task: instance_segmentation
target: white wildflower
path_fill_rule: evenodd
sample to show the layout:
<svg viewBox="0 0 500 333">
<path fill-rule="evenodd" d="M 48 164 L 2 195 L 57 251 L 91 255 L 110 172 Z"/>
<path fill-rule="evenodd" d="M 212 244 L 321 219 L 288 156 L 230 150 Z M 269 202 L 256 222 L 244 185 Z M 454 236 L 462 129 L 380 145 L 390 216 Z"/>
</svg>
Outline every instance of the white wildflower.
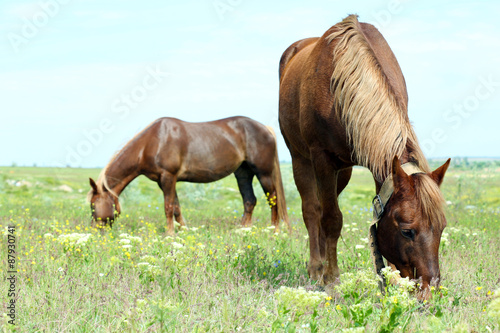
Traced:
<svg viewBox="0 0 500 333">
<path fill-rule="evenodd" d="M 179 249 L 184 247 L 184 245 L 176 242 L 172 242 L 171 244 L 174 248 Z"/>
<path fill-rule="evenodd" d="M 86 243 L 89 239 L 91 236 L 91 234 L 85 234 L 74 233 L 70 234 L 63 234 L 58 237 L 59 242 L 62 244 L 67 244 L 71 246 L 76 245 L 82 245 Z"/>
<path fill-rule="evenodd" d="M 412 291 L 415 289 L 415 285 L 416 285 L 415 281 L 410 280 L 409 277 L 404 277 L 406 278 L 400 278 L 397 283 L 400 287 L 407 291 Z"/>
<path fill-rule="evenodd" d="M 85 244 L 88 240 L 90 238 L 91 234 L 86 234 L 81 237 L 76 241 L 76 245 L 78 245 Z"/>
<path fill-rule="evenodd" d="M 398 281 L 400 278 L 400 271 L 398 270 L 393 270 L 392 267 L 388 266 L 386 267 L 384 267 L 381 272 L 384 277 L 385 277 L 387 281 Z"/>
<path fill-rule="evenodd" d="M 235 230 L 235 232 L 239 234 L 246 234 L 250 232 L 251 232 L 252 228 L 253 227 L 242 227 Z"/>
<path fill-rule="evenodd" d="M 497 321 L 500 325 L 500 288 L 493 293 L 493 299 L 487 308 L 488 308 L 488 316 L 493 319 Z"/>
<path fill-rule="evenodd" d="M 152 264 L 157 262 L 157 258 L 149 255 L 145 255 L 140 258 L 140 259 L 144 261 L 145 262 Z"/>
<path fill-rule="evenodd" d="M 128 239 L 133 242 L 136 243 L 141 243 L 142 241 L 141 237 L 134 237 L 130 236 Z"/>
<path fill-rule="evenodd" d="M 302 287 L 297 288 L 293 288 L 282 286 L 275 294 L 278 300 L 278 302 L 290 309 L 294 309 L 298 313 L 304 313 L 309 310 L 316 308 L 328 295 L 324 292 L 319 292 L 307 291 Z"/>
</svg>

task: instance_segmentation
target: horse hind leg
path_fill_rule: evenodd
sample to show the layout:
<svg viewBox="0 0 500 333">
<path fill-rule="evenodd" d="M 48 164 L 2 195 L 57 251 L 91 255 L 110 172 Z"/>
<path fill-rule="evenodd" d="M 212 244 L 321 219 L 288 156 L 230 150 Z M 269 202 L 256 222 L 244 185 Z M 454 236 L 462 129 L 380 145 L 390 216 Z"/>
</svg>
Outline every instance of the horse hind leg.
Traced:
<svg viewBox="0 0 500 333">
<path fill-rule="evenodd" d="M 271 223 L 275 228 L 275 232 L 279 232 L 279 222 L 277 200 L 277 190 L 273 181 L 272 173 L 258 173 L 257 176 L 259 181 L 266 196 L 269 205 L 271 209 Z"/>
<path fill-rule="evenodd" d="M 252 224 L 252 214 L 257 201 L 256 197 L 255 197 L 252 184 L 253 178 L 255 175 L 254 173 L 246 163 L 243 163 L 234 173 L 237 180 L 239 190 L 243 200 L 244 209 L 244 213 L 242 218 L 241 225 L 247 226 Z"/>
<path fill-rule="evenodd" d="M 181 213 L 181 209 L 178 197 L 176 190 L 175 193 L 174 205 L 173 209 L 174 209 L 173 213 L 176 221 L 182 226 L 186 226 L 185 221 Z"/>
<path fill-rule="evenodd" d="M 161 188 L 164 194 L 164 202 L 165 212 L 167 223 L 167 233 L 170 235 L 174 235 L 175 231 L 174 230 L 174 224 L 173 219 L 174 221 L 175 202 L 176 192 L 175 188 L 176 184 L 176 176 L 171 174 L 167 172 L 163 172 L 161 176 L 160 182 Z"/>
</svg>

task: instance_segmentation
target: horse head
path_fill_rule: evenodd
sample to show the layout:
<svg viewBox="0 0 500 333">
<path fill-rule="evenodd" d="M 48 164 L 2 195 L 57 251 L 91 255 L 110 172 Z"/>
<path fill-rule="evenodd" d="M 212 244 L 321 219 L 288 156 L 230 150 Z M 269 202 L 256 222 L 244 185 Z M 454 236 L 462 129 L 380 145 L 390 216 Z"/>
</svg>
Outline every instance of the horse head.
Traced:
<svg viewBox="0 0 500 333">
<path fill-rule="evenodd" d="M 421 279 L 420 286 L 419 298 L 426 299 L 430 297 L 429 286 L 439 284 L 440 274 L 438 251 L 440 243 L 441 235 L 446 224 L 443 208 L 444 201 L 439 188 L 443 180 L 444 175 L 449 165 L 450 159 L 435 171 L 428 173 L 418 173 L 408 176 L 403 169 L 397 157 L 395 157 L 392 164 L 392 171 L 393 193 L 378 224 L 377 233 L 377 240 L 381 254 L 400 271 L 402 277 L 408 277 L 412 279 Z"/>
<path fill-rule="evenodd" d="M 91 225 L 94 227 L 104 227 L 109 224 L 110 228 L 114 221 L 119 215 L 121 210 L 119 202 L 117 196 L 112 193 L 105 187 L 99 187 L 92 178 L 89 178 L 91 189 L 89 192 L 88 197 L 90 202 L 92 219 Z"/>
</svg>

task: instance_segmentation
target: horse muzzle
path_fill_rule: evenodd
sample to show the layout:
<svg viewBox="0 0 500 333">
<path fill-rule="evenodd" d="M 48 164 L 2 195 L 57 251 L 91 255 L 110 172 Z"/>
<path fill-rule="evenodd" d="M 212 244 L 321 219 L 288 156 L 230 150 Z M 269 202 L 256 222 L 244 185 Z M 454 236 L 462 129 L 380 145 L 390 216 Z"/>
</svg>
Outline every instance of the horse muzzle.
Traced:
<svg viewBox="0 0 500 333">
<path fill-rule="evenodd" d="M 416 267 L 405 267 L 400 270 L 402 278 L 408 277 L 411 280 L 415 280 L 418 286 L 417 291 L 417 298 L 421 301 L 427 300 L 432 296 L 431 290 L 431 286 L 436 288 L 439 286 L 440 278 L 440 273 L 439 268 L 434 269 L 427 267 L 420 269 Z"/>
<path fill-rule="evenodd" d="M 91 227 L 98 228 L 104 228 L 107 226 L 112 227 L 112 225 L 114 221 L 114 217 L 112 218 L 105 218 L 107 219 L 97 218 L 93 217 L 91 223 Z"/>
</svg>

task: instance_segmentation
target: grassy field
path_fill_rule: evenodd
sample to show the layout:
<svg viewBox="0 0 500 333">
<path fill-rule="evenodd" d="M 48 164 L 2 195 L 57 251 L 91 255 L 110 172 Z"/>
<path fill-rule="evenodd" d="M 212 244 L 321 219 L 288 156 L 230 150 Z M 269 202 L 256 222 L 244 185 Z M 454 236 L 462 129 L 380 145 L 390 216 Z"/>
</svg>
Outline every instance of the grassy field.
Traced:
<svg viewBox="0 0 500 333">
<path fill-rule="evenodd" d="M 162 195 L 157 185 L 142 177 L 133 182 L 121 196 L 122 215 L 110 231 L 102 233 L 90 228 L 90 210 L 86 198 L 89 176 L 96 178 L 100 170 L 93 169 L 1 167 L 0 172 L 0 227 L 3 232 L 0 248 L 2 277 L 0 284 L 1 297 L 0 322 L 3 331 L 36 332 L 117 332 L 128 331 L 151 332 L 264 332 L 275 331 L 298 332 L 500 332 L 500 294 L 494 291 L 500 288 L 500 165 L 493 163 L 466 163 L 462 161 L 449 169 L 442 188 L 448 204 L 447 213 L 448 224 L 440 247 L 442 284 L 429 302 L 419 304 L 410 293 L 411 286 L 390 286 L 385 294 L 379 294 L 367 246 L 368 222 L 371 218 L 370 203 L 374 193 L 373 181 L 367 169 L 355 169 L 351 183 L 340 198 L 344 215 L 344 227 L 339 245 L 339 265 L 342 271 L 340 284 L 324 291 L 307 277 L 306 263 L 308 258 L 307 233 L 301 218 L 300 199 L 292 178 L 290 164 L 282 164 L 282 170 L 293 232 L 276 234 L 270 228 L 270 214 L 263 191 L 255 184 L 258 202 L 254 215 L 254 225 L 251 229 L 239 227 L 242 205 L 234 176 L 212 184 L 179 184 L 178 192 L 188 229 L 178 230 L 175 237 L 166 237 Z M 15 236 L 15 297 L 9 297 L 8 234 Z M 15 325 L 9 325 L 8 309 L 11 299 L 15 300 Z M 8 224 L 16 227 L 9 234 Z"/>
</svg>

